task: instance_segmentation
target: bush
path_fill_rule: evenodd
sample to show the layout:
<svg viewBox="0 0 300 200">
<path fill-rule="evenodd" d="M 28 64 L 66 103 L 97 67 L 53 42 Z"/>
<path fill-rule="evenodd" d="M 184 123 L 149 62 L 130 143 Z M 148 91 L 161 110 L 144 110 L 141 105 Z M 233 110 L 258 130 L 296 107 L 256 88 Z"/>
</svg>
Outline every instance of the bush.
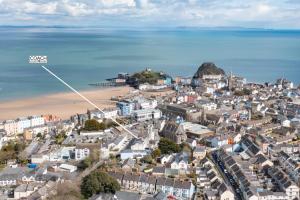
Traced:
<svg viewBox="0 0 300 200">
<path fill-rule="evenodd" d="M 161 138 L 159 142 L 158 146 L 162 154 L 178 153 L 180 150 L 180 149 L 179 145 L 172 141 L 166 138 Z"/>
<path fill-rule="evenodd" d="M 88 198 L 94 195 L 94 194 L 103 193 L 110 193 L 114 194 L 116 191 L 120 190 L 120 186 L 118 182 L 114 178 L 110 176 L 106 173 L 101 171 L 95 171 L 83 178 L 81 185 L 81 191 L 82 195 L 86 198 Z"/>
</svg>

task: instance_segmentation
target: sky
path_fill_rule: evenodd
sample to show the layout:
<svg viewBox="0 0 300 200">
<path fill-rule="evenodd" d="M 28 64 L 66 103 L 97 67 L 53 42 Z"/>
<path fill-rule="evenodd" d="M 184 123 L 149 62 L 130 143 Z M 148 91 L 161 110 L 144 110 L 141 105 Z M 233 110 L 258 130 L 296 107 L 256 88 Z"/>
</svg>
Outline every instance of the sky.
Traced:
<svg viewBox="0 0 300 200">
<path fill-rule="evenodd" d="M 19 26 L 34 25 L 40 25 L 51 26 L 55 25 L 68 26 L 92 26 L 131 27 L 230 27 L 261 28 L 288 29 L 300 29 L 300 0 L 50 0 L 0 0 L 0 25 L 15 25 Z"/>
</svg>

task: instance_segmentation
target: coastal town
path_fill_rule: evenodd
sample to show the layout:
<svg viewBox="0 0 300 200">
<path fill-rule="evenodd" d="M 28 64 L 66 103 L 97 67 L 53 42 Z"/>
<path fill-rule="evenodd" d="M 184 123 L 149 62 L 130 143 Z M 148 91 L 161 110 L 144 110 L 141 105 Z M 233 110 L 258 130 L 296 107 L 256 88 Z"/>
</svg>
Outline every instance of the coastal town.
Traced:
<svg viewBox="0 0 300 200">
<path fill-rule="evenodd" d="M 32 200 L 45 199 L 138 200 L 205 200 L 296 200 L 300 197 L 300 87 L 285 78 L 280 78 L 274 82 L 258 83 L 248 82 L 244 77 L 236 76 L 233 72 L 227 73 L 213 63 L 203 63 L 191 77 L 173 77 L 164 72 L 156 72 L 149 68 L 133 74 L 119 73 L 116 78 L 108 79 L 111 89 L 119 87 L 131 87 L 126 94 L 110 97 L 110 104 L 102 110 L 86 107 L 85 112 L 73 114 L 66 118 L 59 116 L 60 109 L 54 113 L 36 113 L 30 116 L 19 116 L 14 119 L 4 119 L 0 124 L 0 199 L 25 199 Z M 90 87 L 98 87 L 102 84 L 96 83 Z"/>
</svg>

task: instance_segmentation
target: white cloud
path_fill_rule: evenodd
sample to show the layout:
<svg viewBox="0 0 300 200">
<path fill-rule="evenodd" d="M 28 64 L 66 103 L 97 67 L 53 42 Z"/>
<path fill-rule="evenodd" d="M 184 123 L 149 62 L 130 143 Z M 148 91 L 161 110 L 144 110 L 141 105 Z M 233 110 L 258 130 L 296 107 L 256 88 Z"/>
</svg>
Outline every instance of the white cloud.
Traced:
<svg viewBox="0 0 300 200">
<path fill-rule="evenodd" d="M 17 17 L 25 19 L 33 19 L 32 22 L 37 22 L 42 21 L 51 24 L 56 24 L 73 25 L 71 21 L 75 21 L 79 26 L 81 21 L 85 25 L 91 22 L 94 26 L 97 19 L 106 20 L 107 24 L 114 23 L 127 25 L 141 25 L 145 26 L 150 25 L 167 26 L 220 26 L 277 27 L 292 28 L 296 27 L 300 28 L 300 12 L 297 12 L 297 7 L 296 0 L 253 0 L 249 1 L 239 0 L 147 0 L 54 0 L 49 2 L 48 0 L 0 0 L 0 24 L 6 23 L 6 21 L 18 23 Z"/>
<path fill-rule="evenodd" d="M 269 5 L 265 4 L 258 4 L 257 6 L 257 10 L 259 14 L 264 14 L 269 13 L 272 9 L 273 8 Z"/>
<path fill-rule="evenodd" d="M 63 0 L 63 2 L 61 4 L 61 8 L 62 12 L 65 12 L 71 16 L 75 17 L 78 16 L 84 16 L 92 14 L 94 12 L 93 9 L 89 8 L 85 3 L 78 2 L 74 2 L 67 0 Z"/>
<path fill-rule="evenodd" d="M 105 7 L 135 7 L 136 5 L 134 0 L 98 0 L 101 5 Z"/>
<path fill-rule="evenodd" d="M 35 3 L 37 2 L 19 0 L 4 0 L 0 1 L 0 11 L 2 10 L 8 12 L 14 13 L 31 14 L 46 14 L 50 15 L 52 14 L 56 14 L 57 6 L 57 2 Z"/>
<path fill-rule="evenodd" d="M 29 1 L 25 1 L 22 5 L 25 13 L 32 13 L 49 14 L 55 14 L 56 12 L 57 6 L 57 2 L 53 2 L 42 4 L 34 3 Z"/>
</svg>

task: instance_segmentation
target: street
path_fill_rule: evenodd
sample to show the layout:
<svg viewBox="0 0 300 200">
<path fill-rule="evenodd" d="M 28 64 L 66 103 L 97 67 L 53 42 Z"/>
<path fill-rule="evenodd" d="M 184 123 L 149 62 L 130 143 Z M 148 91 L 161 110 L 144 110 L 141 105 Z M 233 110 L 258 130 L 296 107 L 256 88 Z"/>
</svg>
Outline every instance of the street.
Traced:
<svg viewBox="0 0 300 200">
<path fill-rule="evenodd" d="M 224 164 L 218 157 L 216 153 L 217 152 L 212 152 L 212 155 L 213 161 L 218 168 L 219 171 L 222 175 L 226 183 L 227 184 L 232 186 L 230 187 L 232 187 L 236 197 L 238 200 L 242 200 L 243 199 L 243 195 L 240 189 L 239 190 L 239 186 L 236 182 L 232 176 L 227 170 L 224 165 Z"/>
</svg>

